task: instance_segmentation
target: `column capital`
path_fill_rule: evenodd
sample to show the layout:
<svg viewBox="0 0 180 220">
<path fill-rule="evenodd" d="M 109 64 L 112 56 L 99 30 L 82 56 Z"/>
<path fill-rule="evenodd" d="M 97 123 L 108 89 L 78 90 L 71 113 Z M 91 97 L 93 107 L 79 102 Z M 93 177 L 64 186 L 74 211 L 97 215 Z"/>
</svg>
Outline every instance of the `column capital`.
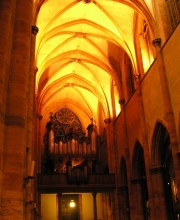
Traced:
<svg viewBox="0 0 180 220">
<path fill-rule="evenodd" d="M 137 74 L 133 74 L 133 78 L 134 80 L 139 82 L 140 80 L 140 73 L 135 73 Z"/>
<path fill-rule="evenodd" d="M 123 98 L 119 100 L 119 104 L 122 105 L 126 104 L 125 103 L 125 99 Z"/>
<path fill-rule="evenodd" d="M 152 43 L 154 47 L 161 47 L 161 38 L 157 38 L 153 40 Z"/>
<path fill-rule="evenodd" d="M 111 119 L 109 118 L 108 118 L 104 120 L 105 124 L 110 124 L 111 123 Z"/>
<path fill-rule="evenodd" d="M 161 173 L 164 169 L 165 167 L 160 165 L 160 166 L 151 167 L 149 170 L 150 170 L 151 174 Z"/>
<path fill-rule="evenodd" d="M 34 73 L 37 73 L 38 69 L 38 67 L 34 67 Z"/>
<path fill-rule="evenodd" d="M 32 34 L 37 35 L 38 31 L 39 31 L 38 27 L 33 25 L 32 28 Z"/>
<path fill-rule="evenodd" d="M 37 119 L 42 120 L 43 116 L 41 114 L 37 113 Z"/>
</svg>

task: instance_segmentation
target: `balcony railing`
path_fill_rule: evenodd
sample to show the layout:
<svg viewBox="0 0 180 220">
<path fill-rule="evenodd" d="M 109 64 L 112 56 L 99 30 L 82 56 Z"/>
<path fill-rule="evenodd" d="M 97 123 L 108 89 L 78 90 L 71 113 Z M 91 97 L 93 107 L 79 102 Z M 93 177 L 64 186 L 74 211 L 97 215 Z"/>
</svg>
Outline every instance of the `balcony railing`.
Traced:
<svg viewBox="0 0 180 220">
<path fill-rule="evenodd" d="M 74 176 L 68 177 L 66 173 L 59 173 L 55 174 L 38 174 L 37 177 L 37 187 L 39 192 L 43 192 L 45 193 L 52 192 L 50 193 L 67 192 L 76 192 L 74 191 L 83 192 L 90 192 L 94 191 L 99 192 L 106 192 L 114 190 L 115 186 L 115 175 L 113 174 L 90 174 L 87 176 Z"/>
</svg>

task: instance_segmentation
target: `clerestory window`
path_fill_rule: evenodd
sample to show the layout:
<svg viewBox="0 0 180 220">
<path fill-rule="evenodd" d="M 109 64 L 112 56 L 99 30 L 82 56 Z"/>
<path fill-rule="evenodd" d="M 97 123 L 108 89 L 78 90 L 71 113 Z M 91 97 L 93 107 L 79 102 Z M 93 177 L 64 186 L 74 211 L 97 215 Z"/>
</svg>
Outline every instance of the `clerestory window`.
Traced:
<svg viewBox="0 0 180 220">
<path fill-rule="evenodd" d="M 167 4 L 167 6 L 169 14 L 171 24 L 173 29 L 176 27 L 180 20 L 180 0 L 166 0 Z"/>
</svg>

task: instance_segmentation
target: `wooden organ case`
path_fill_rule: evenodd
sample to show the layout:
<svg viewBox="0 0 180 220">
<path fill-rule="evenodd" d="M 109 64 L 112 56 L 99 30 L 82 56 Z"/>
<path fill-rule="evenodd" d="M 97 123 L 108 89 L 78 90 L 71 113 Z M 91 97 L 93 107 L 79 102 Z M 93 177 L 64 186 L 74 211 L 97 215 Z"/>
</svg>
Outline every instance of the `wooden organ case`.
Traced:
<svg viewBox="0 0 180 220">
<path fill-rule="evenodd" d="M 67 177 L 68 182 L 88 182 L 88 177 L 90 173 L 96 173 L 96 166 L 98 159 L 98 138 L 96 126 L 92 119 L 91 122 L 87 127 L 87 132 L 85 132 L 79 119 L 74 112 L 67 108 L 63 108 L 56 112 L 53 116 L 51 113 L 50 120 L 46 126 L 46 132 L 44 136 L 45 154 L 44 164 L 44 168 L 42 172 L 48 174 L 54 174 L 65 173 Z"/>
</svg>

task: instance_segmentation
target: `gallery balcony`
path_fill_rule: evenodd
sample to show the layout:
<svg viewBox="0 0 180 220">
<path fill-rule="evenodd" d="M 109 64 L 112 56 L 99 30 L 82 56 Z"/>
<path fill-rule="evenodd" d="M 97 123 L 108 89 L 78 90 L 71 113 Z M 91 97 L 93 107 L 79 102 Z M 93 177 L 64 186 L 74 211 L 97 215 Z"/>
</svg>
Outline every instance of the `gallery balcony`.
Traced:
<svg viewBox="0 0 180 220">
<path fill-rule="evenodd" d="M 115 186 L 115 175 L 110 173 L 104 174 L 100 174 L 92 173 L 87 176 L 88 175 L 72 175 L 68 176 L 67 173 L 58 173 L 54 174 L 38 174 L 37 177 L 37 187 L 39 192 L 42 193 L 48 193 L 69 192 L 95 192 L 93 191 L 100 192 L 109 192 L 114 190 Z"/>
</svg>

